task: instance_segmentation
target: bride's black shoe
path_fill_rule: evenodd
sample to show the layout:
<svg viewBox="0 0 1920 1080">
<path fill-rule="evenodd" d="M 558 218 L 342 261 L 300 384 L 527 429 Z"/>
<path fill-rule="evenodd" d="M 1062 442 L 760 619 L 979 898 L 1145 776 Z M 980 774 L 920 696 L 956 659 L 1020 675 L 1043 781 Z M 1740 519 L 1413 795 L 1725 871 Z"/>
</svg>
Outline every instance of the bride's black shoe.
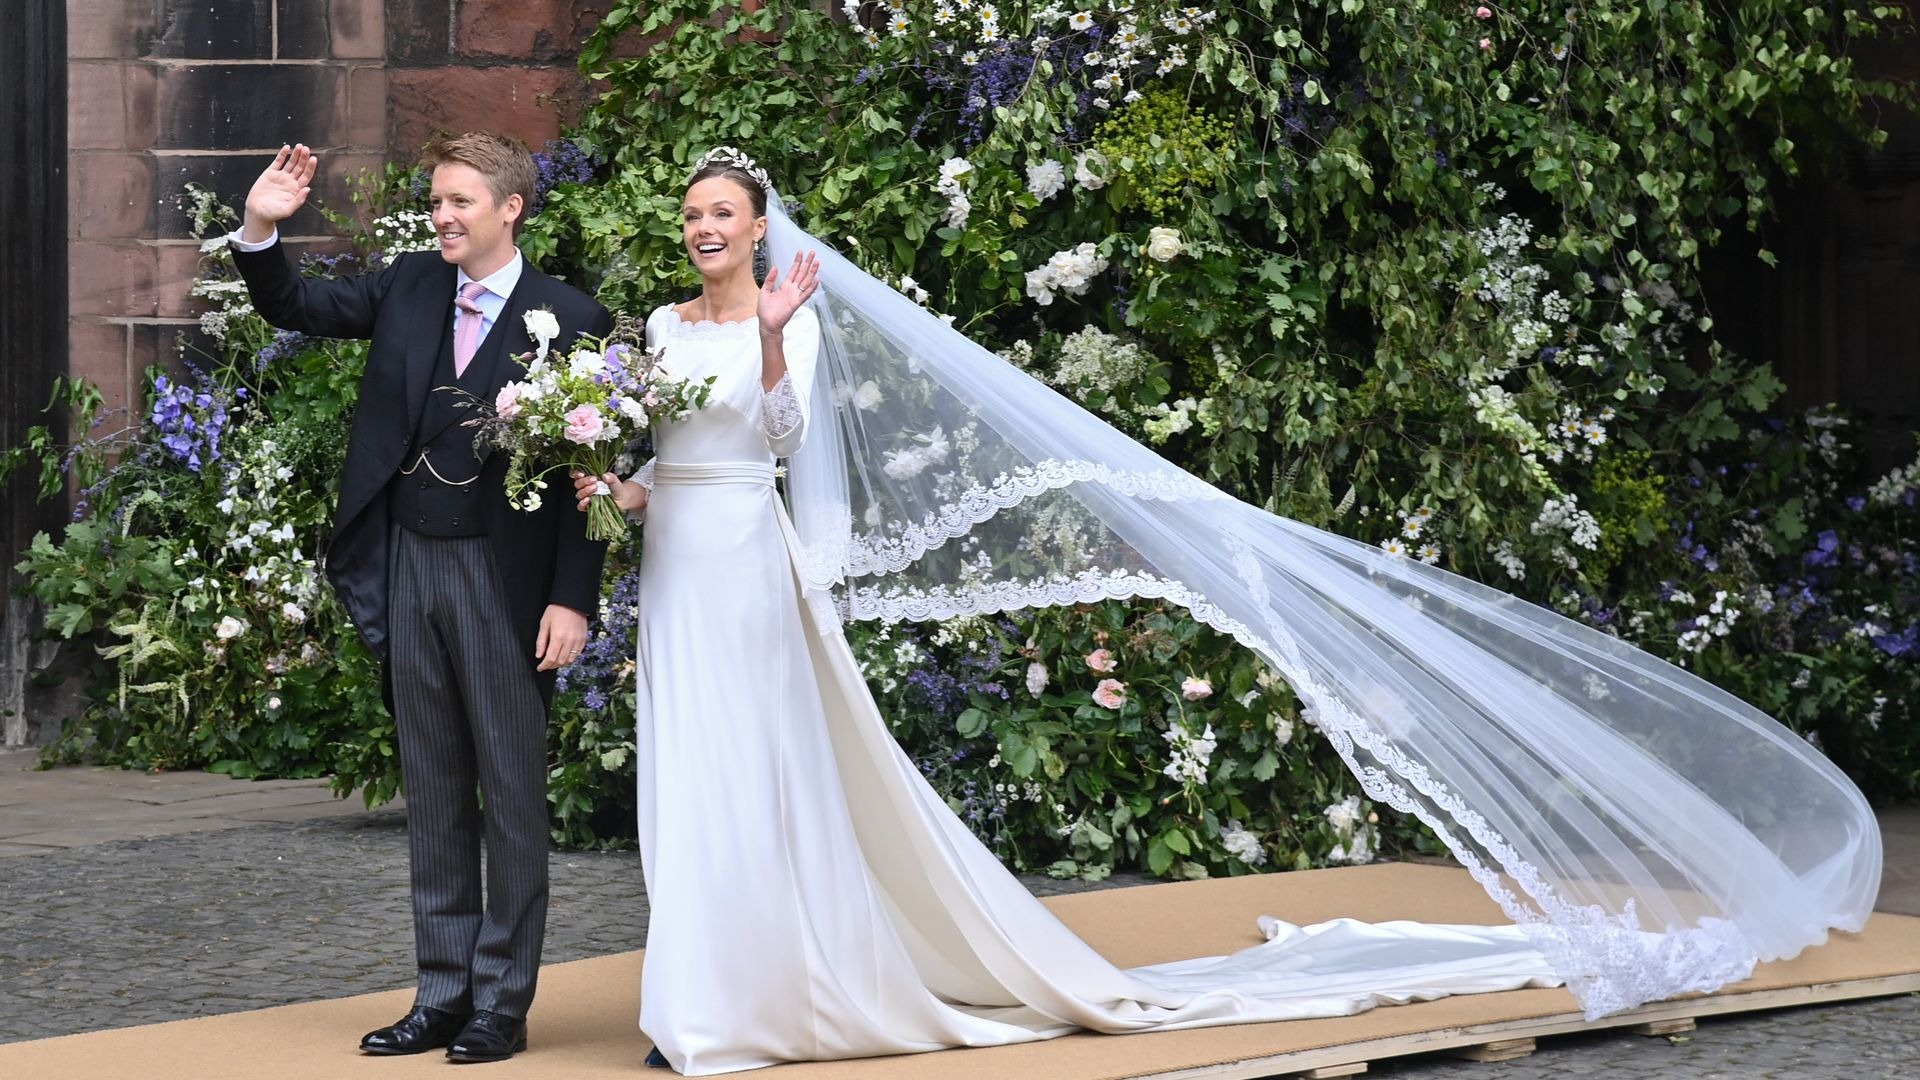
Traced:
<svg viewBox="0 0 1920 1080">
<path fill-rule="evenodd" d="M 661 1068 L 671 1070 L 671 1065 L 656 1045 L 650 1051 L 645 1061 L 645 1065 L 650 1068 Z"/>
</svg>

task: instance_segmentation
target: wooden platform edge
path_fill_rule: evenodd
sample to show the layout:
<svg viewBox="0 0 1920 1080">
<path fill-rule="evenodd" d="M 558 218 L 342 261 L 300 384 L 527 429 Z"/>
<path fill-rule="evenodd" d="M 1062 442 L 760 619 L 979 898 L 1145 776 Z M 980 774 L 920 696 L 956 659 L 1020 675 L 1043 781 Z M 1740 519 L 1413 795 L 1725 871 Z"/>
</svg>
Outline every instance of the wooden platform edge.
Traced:
<svg viewBox="0 0 1920 1080">
<path fill-rule="evenodd" d="M 1920 992 L 1920 971 L 1876 978 L 1796 986 L 1742 993 L 1717 993 L 1656 1002 L 1590 1022 L 1576 1012 L 1428 1031 L 1271 1056 L 1169 1071 L 1138 1074 L 1134 1080 L 1254 1080 L 1356 1065 L 1396 1057 L 1556 1035 L 1637 1027 L 1679 1020 L 1771 1010 Z"/>
</svg>

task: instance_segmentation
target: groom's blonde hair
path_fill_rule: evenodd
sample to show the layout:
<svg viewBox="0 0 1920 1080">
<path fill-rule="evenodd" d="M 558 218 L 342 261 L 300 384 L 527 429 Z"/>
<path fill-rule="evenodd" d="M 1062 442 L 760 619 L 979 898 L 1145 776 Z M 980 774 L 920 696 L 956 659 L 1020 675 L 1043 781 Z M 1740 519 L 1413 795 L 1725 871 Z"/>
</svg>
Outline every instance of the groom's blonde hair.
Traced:
<svg viewBox="0 0 1920 1080">
<path fill-rule="evenodd" d="M 477 130 L 455 136 L 442 136 L 435 139 L 424 149 L 420 164 L 430 172 L 441 165 L 457 163 L 467 165 L 481 174 L 497 203 L 503 203 L 514 194 L 522 196 L 522 209 L 514 224 L 514 236 L 519 236 L 533 207 L 536 186 L 537 170 L 531 154 L 523 143 L 511 137 Z"/>
</svg>

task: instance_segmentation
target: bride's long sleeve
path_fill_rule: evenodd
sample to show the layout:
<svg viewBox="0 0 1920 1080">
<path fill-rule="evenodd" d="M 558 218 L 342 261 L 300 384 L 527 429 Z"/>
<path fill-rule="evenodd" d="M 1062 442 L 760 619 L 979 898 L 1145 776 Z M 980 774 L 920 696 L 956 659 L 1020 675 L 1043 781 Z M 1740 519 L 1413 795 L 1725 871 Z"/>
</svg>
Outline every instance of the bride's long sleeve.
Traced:
<svg viewBox="0 0 1920 1080">
<path fill-rule="evenodd" d="M 654 485 L 654 478 L 656 458 L 649 458 L 632 476 L 628 477 L 628 481 L 646 488 L 650 495 Z M 646 510 L 644 506 L 638 510 L 628 512 L 627 517 L 634 522 L 643 523 L 646 516 Z"/>
<path fill-rule="evenodd" d="M 764 392 L 762 400 L 761 421 L 771 452 L 777 457 L 788 457 L 798 449 L 805 439 L 811 404 L 809 390 L 813 385 L 820 340 L 819 320 L 810 308 L 803 307 L 796 312 L 784 330 L 782 344 L 787 370 L 773 388 Z"/>
</svg>

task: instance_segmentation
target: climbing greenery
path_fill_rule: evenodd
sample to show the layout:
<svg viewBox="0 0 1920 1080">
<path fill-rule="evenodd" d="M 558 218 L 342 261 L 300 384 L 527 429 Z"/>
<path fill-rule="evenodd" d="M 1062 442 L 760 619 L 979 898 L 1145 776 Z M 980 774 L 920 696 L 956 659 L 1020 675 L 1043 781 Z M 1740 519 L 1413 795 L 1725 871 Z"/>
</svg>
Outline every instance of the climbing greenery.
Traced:
<svg viewBox="0 0 1920 1080">
<path fill-rule="evenodd" d="M 1700 261 L 1730 231 L 1761 231 L 1780 183 L 1882 140 L 1871 117 L 1907 91 L 1859 76 L 1853 43 L 1894 29 L 1895 9 L 1802 4 L 1246 2 L 1202 9 L 1164 1 L 1023 3 L 867 0 L 835 8 L 773 0 L 754 12 L 669 0 L 615 5 L 584 47 L 582 65 L 602 91 L 577 133 L 610 163 L 601 180 L 556 192 L 552 250 L 604 279 L 607 300 L 641 311 L 692 289 L 673 211 L 690 162 L 712 145 L 744 146 L 768 168 L 800 223 L 980 340 L 1206 479 L 1264 507 L 1510 588 L 1640 642 L 1758 699 L 1772 697 L 1741 661 L 1790 636 L 1807 656 L 1847 650 L 1853 690 L 1824 682 L 1787 717 L 1816 740 L 1898 707 L 1914 677 L 1910 653 L 1824 644 L 1832 633 L 1898 630 L 1857 597 L 1818 629 L 1772 607 L 1817 524 L 1838 513 L 1857 458 L 1755 454 L 1755 434 L 1783 388 L 1771 372 L 1719 346 Z M 1160 606 L 1115 604 L 926 628 L 852 631 L 901 739 L 951 801 L 1014 862 L 1083 874 L 1119 865 L 1190 875 L 1363 857 L 1374 845 L 1424 842 L 1393 819 L 1376 826 L 1346 801 L 1356 789 L 1303 723 L 1289 694 L 1243 652 Z M 1673 597 L 1714 576 L 1761 619 L 1684 639 Z M 1876 790 L 1911 790 L 1915 761 L 1884 739 L 1865 738 L 1841 759 Z M 1828 497 L 1770 506 L 1777 487 L 1818 477 Z M 1785 445 L 1815 446 L 1824 429 L 1794 420 Z M 1705 547 L 1749 556 L 1701 561 Z"/>
<path fill-rule="evenodd" d="M 1783 718 L 1880 795 L 1919 791 L 1920 539 L 1912 525 L 1920 465 L 1868 482 L 1839 415 L 1771 416 L 1782 383 L 1718 343 L 1701 262 L 1729 232 L 1763 232 L 1781 183 L 1881 141 L 1872 116 L 1908 91 L 1861 77 L 1850 50 L 1897 27 L 1894 7 L 1686 0 L 1476 3 L 1257 0 L 1200 8 L 1159 0 L 864 0 L 839 7 L 768 0 L 753 11 L 703 0 L 616 0 L 580 51 L 598 96 L 542 172 L 543 207 L 521 242 L 528 256 L 636 315 L 697 287 L 682 246 L 677 203 L 692 162 L 713 145 L 743 146 L 769 170 L 801 224 L 985 344 L 1203 478 L 1253 503 L 1498 585 L 1675 659 Z M 238 772 L 334 770 L 341 786 L 392 791 L 392 733 L 363 683 L 368 664 L 313 575 L 324 542 L 330 431 L 349 408 L 356 349 L 273 336 L 238 298 L 215 252 L 202 290 L 222 339 L 220 358 L 190 388 L 153 382 L 145 443 L 89 488 L 80 524 L 30 557 L 58 637 L 105 630 L 89 716 L 63 744 L 143 765 L 221 762 Z M 848 628 L 893 732 L 950 804 L 1013 865 L 1098 877 L 1117 867 L 1185 877 L 1368 859 L 1381 848 L 1432 847 L 1416 827 L 1366 803 L 1287 690 L 1247 652 L 1162 604 L 1106 604 L 918 626 Z M 566 675 L 551 734 L 556 835 L 583 844 L 628 836 L 632 786 L 632 562 L 620 556 L 585 661 Z M 372 180 L 356 237 L 377 248 L 409 229 L 418 179 L 397 168 Z M 273 475 L 296 445 L 304 463 L 290 480 Z M 175 687 L 229 679 L 183 703 Z"/>
</svg>

